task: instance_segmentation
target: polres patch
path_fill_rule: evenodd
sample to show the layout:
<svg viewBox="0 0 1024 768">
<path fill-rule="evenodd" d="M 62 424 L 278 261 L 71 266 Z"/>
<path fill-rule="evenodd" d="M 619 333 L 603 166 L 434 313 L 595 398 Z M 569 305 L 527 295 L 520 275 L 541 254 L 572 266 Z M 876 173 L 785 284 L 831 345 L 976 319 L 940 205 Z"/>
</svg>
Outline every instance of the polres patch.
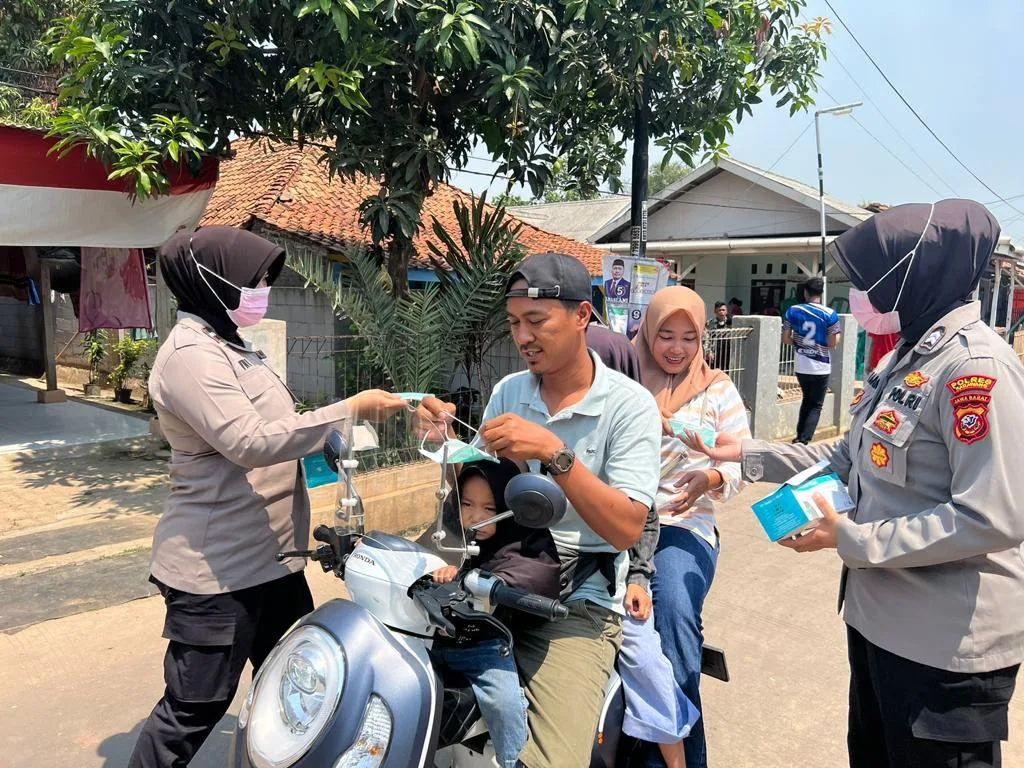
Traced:
<svg viewBox="0 0 1024 768">
<path fill-rule="evenodd" d="M 951 380 L 945 384 L 953 395 L 958 395 L 963 392 L 972 391 L 991 392 L 998 380 L 993 377 L 982 375 L 966 375 Z"/>
</svg>

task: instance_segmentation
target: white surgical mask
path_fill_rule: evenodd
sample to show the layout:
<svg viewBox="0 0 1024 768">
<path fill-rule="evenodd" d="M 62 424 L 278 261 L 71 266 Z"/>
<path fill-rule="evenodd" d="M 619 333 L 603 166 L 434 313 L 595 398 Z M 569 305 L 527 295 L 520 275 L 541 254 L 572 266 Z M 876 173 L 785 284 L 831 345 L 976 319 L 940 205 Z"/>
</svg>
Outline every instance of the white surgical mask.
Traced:
<svg viewBox="0 0 1024 768">
<path fill-rule="evenodd" d="M 853 288 L 849 291 L 850 309 L 858 323 L 869 333 L 877 335 L 887 335 L 901 332 L 902 327 L 898 307 L 918 249 L 923 241 L 932 220 L 935 208 L 933 202 L 926 224 L 914 248 L 898 261 L 871 286 L 863 291 Z M 871 301 L 869 294 L 875 288 L 902 264 L 909 260 L 907 268 L 893 307 L 888 311 L 882 311 L 876 308 Z"/>
<path fill-rule="evenodd" d="M 270 287 L 258 288 L 238 287 L 217 273 L 198 262 L 193 253 L 190 245 L 190 254 L 198 269 L 200 276 L 225 310 L 230 320 L 239 328 L 246 328 L 256 325 L 265 317 L 269 304 Z M 238 308 L 233 310 L 227 307 L 205 277 L 203 272 L 208 272 L 223 282 L 239 291 L 240 297 Z"/>
</svg>

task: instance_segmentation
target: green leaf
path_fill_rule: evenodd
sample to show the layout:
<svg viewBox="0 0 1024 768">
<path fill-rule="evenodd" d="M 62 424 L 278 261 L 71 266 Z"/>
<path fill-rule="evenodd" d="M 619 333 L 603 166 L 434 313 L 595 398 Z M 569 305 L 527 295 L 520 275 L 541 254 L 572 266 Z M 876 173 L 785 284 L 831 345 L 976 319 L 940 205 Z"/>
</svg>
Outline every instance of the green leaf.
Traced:
<svg viewBox="0 0 1024 768">
<path fill-rule="evenodd" d="M 175 140 L 171 140 L 168 144 L 168 153 L 172 160 L 177 163 L 180 157 L 180 147 L 179 143 Z"/>
</svg>

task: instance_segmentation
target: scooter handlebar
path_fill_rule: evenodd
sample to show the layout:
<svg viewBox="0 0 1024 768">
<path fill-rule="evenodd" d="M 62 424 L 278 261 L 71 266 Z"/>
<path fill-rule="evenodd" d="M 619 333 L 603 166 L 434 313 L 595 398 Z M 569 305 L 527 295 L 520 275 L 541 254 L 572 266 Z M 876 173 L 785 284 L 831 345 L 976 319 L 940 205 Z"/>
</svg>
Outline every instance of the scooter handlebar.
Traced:
<svg viewBox="0 0 1024 768">
<path fill-rule="evenodd" d="M 491 594 L 491 599 L 494 603 L 508 608 L 542 617 L 551 620 L 565 619 L 569 616 L 568 608 L 557 600 L 508 586 L 498 579 Z"/>
</svg>

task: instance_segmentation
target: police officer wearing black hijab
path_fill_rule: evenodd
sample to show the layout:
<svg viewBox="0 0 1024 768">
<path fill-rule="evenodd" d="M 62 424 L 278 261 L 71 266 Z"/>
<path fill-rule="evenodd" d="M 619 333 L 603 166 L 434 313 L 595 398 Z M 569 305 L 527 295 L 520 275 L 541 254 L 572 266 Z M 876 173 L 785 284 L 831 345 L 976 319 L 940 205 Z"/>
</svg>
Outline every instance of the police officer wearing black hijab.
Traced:
<svg viewBox="0 0 1024 768">
<path fill-rule="evenodd" d="M 1008 737 L 1008 707 L 1024 652 L 1024 512 L 1024 478 L 1017 455 L 1024 430 L 1024 368 L 1011 347 L 980 319 L 980 305 L 970 299 L 989 265 L 1000 234 L 997 221 L 981 204 L 964 200 L 944 200 L 937 203 L 902 205 L 876 215 L 836 238 L 829 251 L 851 280 L 850 308 L 860 324 L 873 334 L 900 333 L 901 343 L 882 370 L 873 373 L 851 406 L 852 427 L 840 442 L 800 447 L 745 440 L 741 450 L 746 479 L 783 481 L 823 459 L 847 484 L 856 509 L 840 517 L 823 498 L 816 501 L 824 515 L 812 533 L 779 543 L 800 553 L 835 548 L 844 564 L 839 596 L 847 631 L 850 672 L 848 749 L 852 768 L 992 768 L 1001 765 L 1000 742 Z"/>
</svg>

